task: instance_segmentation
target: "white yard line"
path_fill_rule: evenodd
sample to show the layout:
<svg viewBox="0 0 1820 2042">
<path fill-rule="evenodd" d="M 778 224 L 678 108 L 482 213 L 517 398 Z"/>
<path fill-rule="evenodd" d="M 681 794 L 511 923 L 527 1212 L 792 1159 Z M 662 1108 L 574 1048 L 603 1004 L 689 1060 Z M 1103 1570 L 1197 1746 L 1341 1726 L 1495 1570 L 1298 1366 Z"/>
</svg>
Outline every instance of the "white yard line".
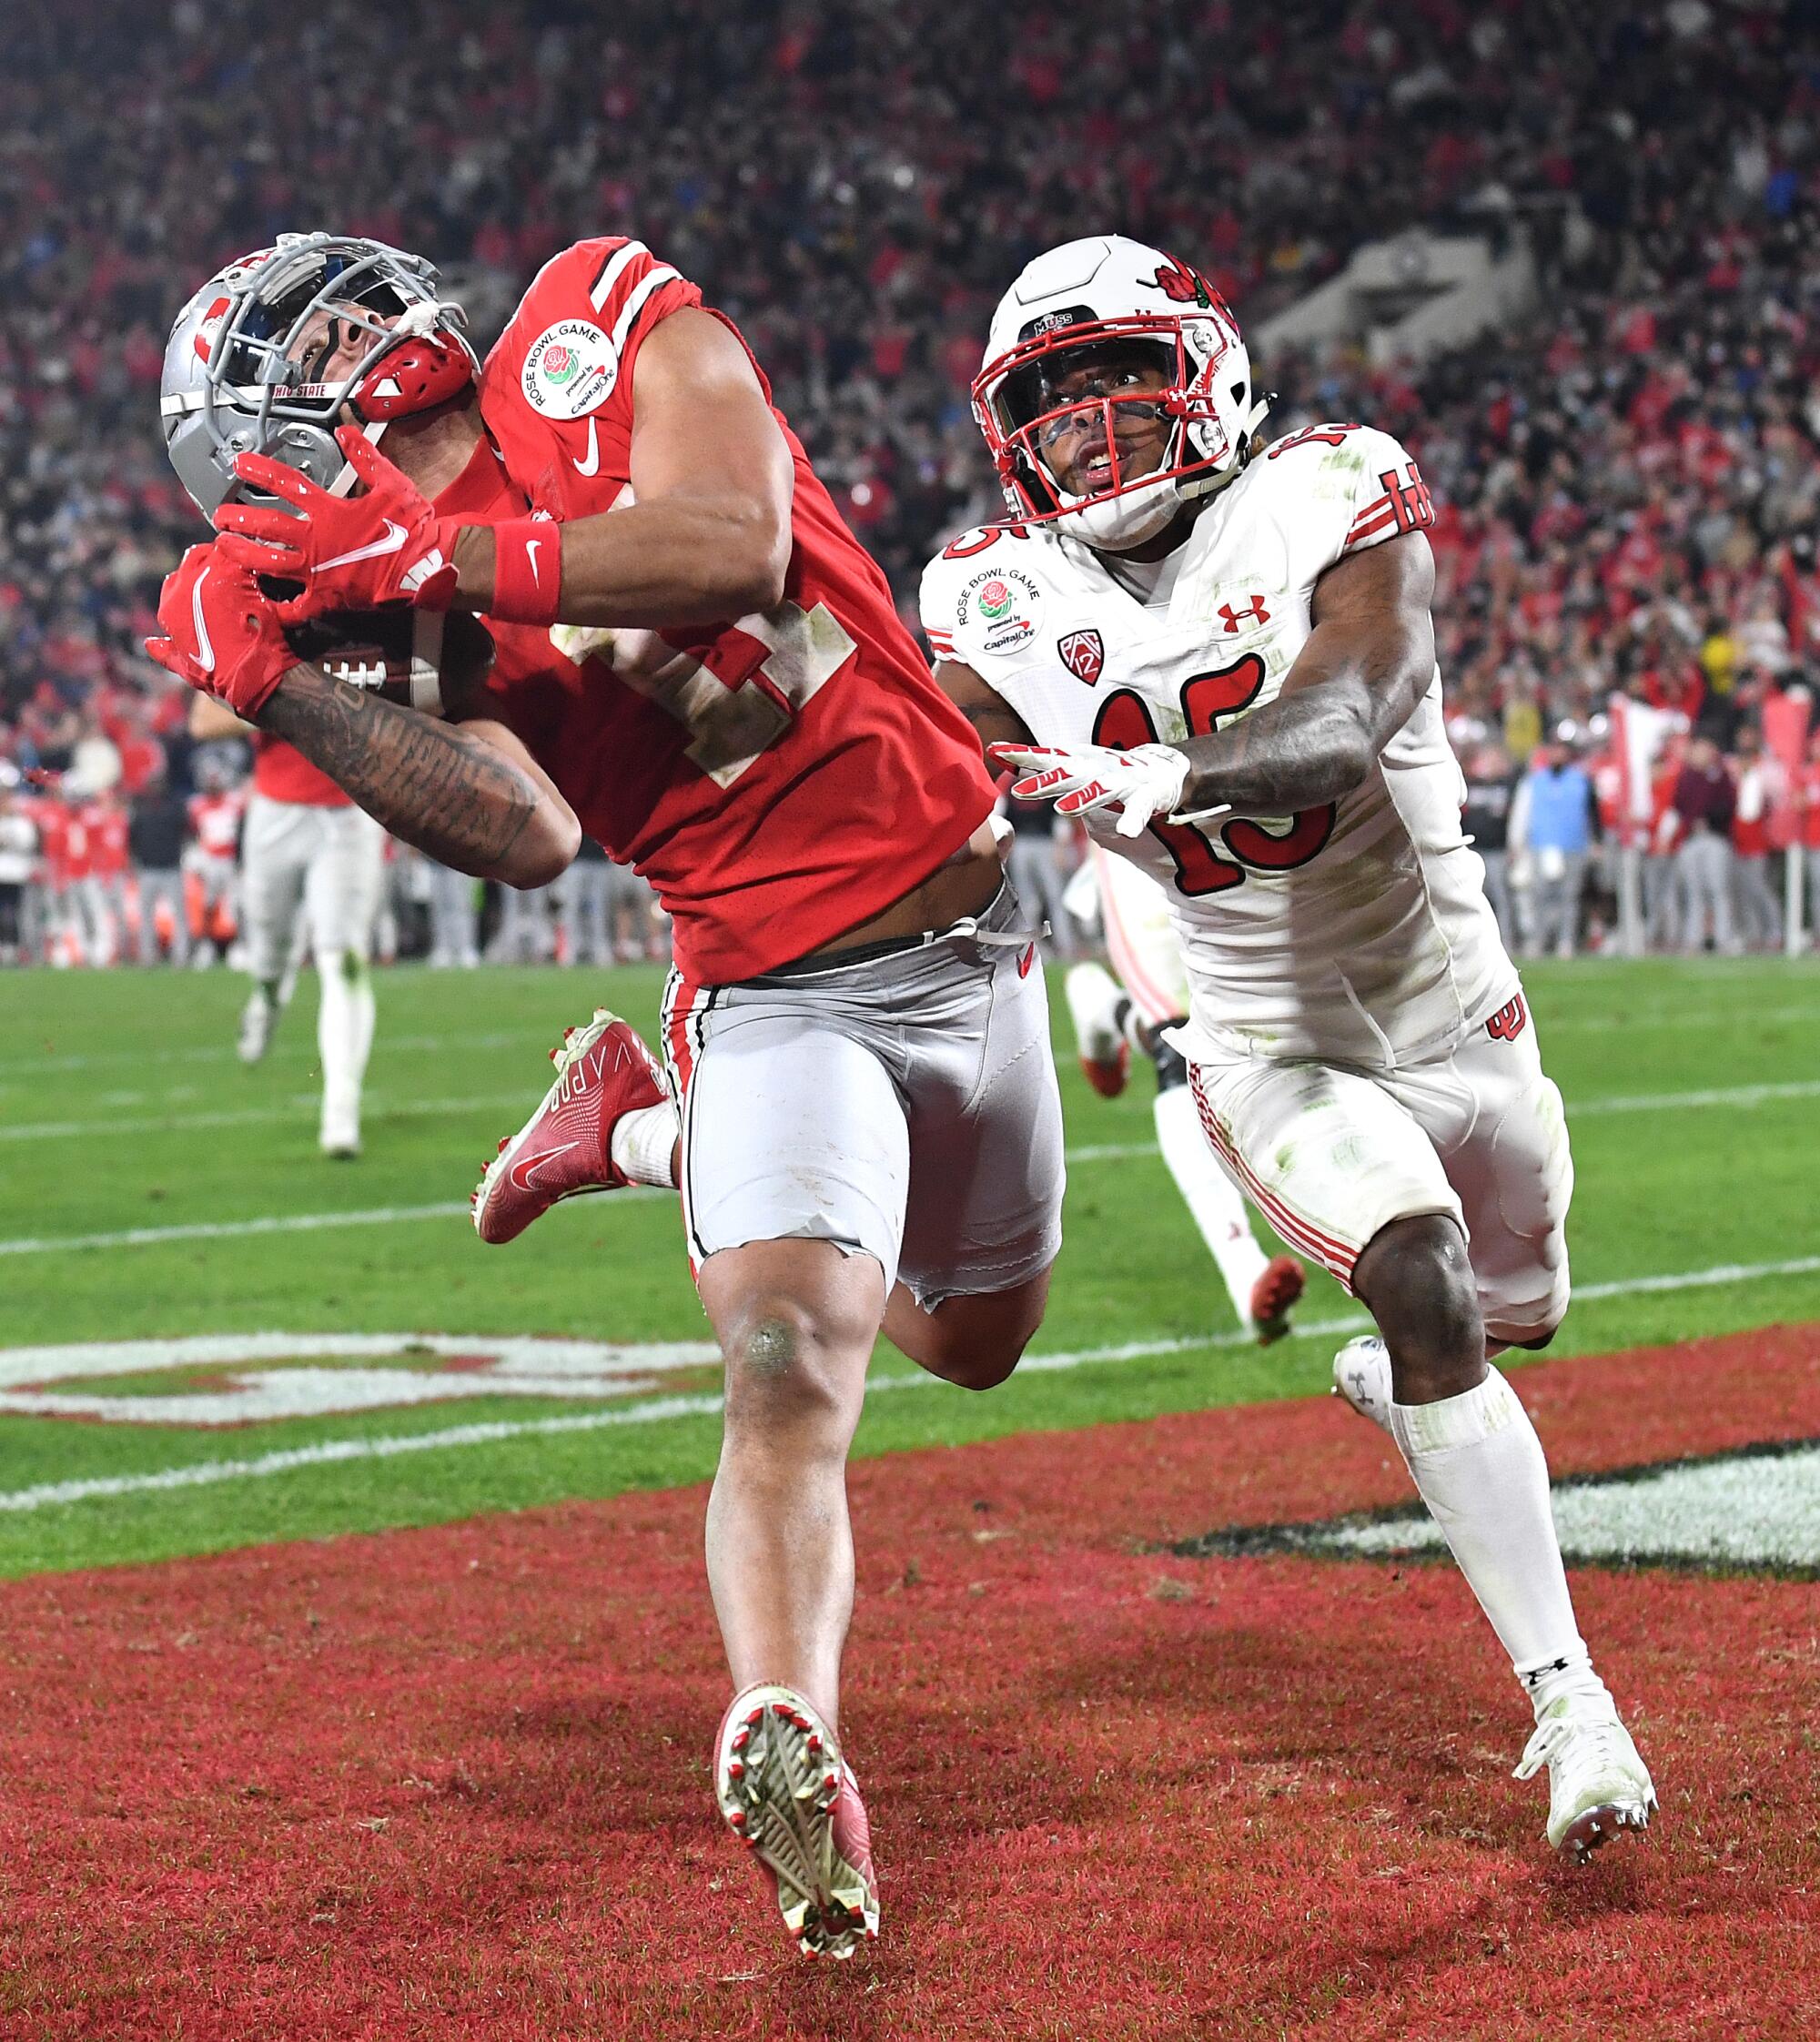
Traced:
<svg viewBox="0 0 1820 2042">
<path fill-rule="evenodd" d="M 296 1094 L 283 1106 L 126 1119 L 112 1115 L 89 1118 L 0 1126 L 0 1142 L 59 1139 L 307 1121 L 318 1110 L 316 1094 Z M 1729 1107 L 1749 1109 L 1781 1101 L 1820 1097 L 1820 1080 L 1799 1080 L 1726 1087 L 1591 1098 L 1567 1102 L 1570 1119 L 1619 1114 Z M 373 1119 L 456 1116 L 471 1111 L 503 1113 L 529 1105 L 533 1096 L 529 1087 L 508 1092 L 449 1098 L 389 1099 L 369 1096 L 367 1111 Z M 1067 1152 L 1069 1163 L 1090 1163 L 1158 1153 L 1154 1142 L 1080 1147 Z"/>
<path fill-rule="evenodd" d="M 0 1141 L 46 1140 L 169 1131 L 182 1133 L 199 1129 L 268 1124 L 298 1124 L 313 1119 L 320 1107 L 318 1094 L 294 1094 L 284 1106 L 129 1118 L 110 1116 L 72 1120 L 0 1126 Z M 512 1092 L 448 1098 L 390 1098 L 369 1094 L 365 1101 L 365 1115 L 373 1122 L 403 1117 L 453 1117 L 470 1110 L 500 1115 L 516 1107 L 522 1114 L 536 1098 L 528 1085 Z"/>
<path fill-rule="evenodd" d="M 526 1420 L 500 1420 L 418 1433 L 343 1439 L 239 1460 L 202 1461 L 177 1468 L 47 1483 L 0 1493 L 0 1511 L 25 1512 L 91 1500 L 268 1478 L 307 1468 L 382 1459 L 516 1440 L 594 1431 L 719 1413 L 723 1400 L 715 1394 L 656 1399 L 609 1410 Z M 1018 1375 L 1057 1372 L 1185 1352 L 1250 1346 L 1253 1337 L 1247 1329 L 1220 1333 L 1133 1342 L 1026 1357 Z M 1583 1300 L 1724 1285 L 1783 1275 L 1820 1272 L 1820 1256 L 1764 1264 L 1722 1266 L 1576 1287 L 1574 1296 Z M 1363 1313 L 1350 1313 L 1298 1327 L 1298 1338 L 1348 1335 L 1370 1324 Z M 872 1377 L 866 1395 L 929 1388 L 938 1380 L 919 1370 Z"/>
<path fill-rule="evenodd" d="M 0 1072 L 9 1077 L 24 1073 L 56 1074 L 129 1065 L 138 1068 L 156 1066 L 225 1063 L 238 1061 L 237 1050 L 229 1044 L 157 1050 L 138 1048 L 64 1055 L 52 1048 L 41 1056 L 0 1059 Z M 382 1036 L 377 1046 L 380 1053 L 440 1049 L 534 1046 L 538 1039 L 534 1032 L 519 1031 Z M 318 1053 L 307 1026 L 294 1037 L 281 1037 L 269 1053 L 270 1061 L 314 1059 Z"/>
</svg>

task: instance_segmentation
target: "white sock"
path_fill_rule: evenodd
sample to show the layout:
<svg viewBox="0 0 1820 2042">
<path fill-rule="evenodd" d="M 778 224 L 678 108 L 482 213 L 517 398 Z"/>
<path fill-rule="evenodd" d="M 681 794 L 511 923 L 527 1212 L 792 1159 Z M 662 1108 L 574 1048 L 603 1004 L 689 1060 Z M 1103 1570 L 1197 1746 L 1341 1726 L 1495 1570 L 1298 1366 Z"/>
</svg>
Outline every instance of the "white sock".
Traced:
<svg viewBox="0 0 1820 2042">
<path fill-rule="evenodd" d="M 615 1122 L 609 1140 L 612 1163 L 632 1183 L 673 1189 L 672 1156 L 680 1130 L 680 1119 L 673 1103 L 666 1100 L 647 1107 L 626 1112 Z"/>
<path fill-rule="evenodd" d="M 1421 1494 L 1538 1710 L 1564 1686 L 1592 1679 L 1589 1656 L 1577 1630 L 1552 1512 L 1546 1459 L 1531 1420 L 1502 1373 L 1491 1367 L 1482 1382 L 1462 1394 L 1425 1404 L 1391 1404 L 1390 1427 Z"/>
<path fill-rule="evenodd" d="M 1252 1289 L 1267 1266 L 1268 1258 L 1252 1236 L 1245 1200 L 1225 1174 L 1208 1147 L 1189 1087 L 1178 1086 L 1159 1093 L 1153 1105 L 1158 1144 L 1167 1165 L 1221 1274 L 1240 1325 L 1249 1325 Z"/>
</svg>

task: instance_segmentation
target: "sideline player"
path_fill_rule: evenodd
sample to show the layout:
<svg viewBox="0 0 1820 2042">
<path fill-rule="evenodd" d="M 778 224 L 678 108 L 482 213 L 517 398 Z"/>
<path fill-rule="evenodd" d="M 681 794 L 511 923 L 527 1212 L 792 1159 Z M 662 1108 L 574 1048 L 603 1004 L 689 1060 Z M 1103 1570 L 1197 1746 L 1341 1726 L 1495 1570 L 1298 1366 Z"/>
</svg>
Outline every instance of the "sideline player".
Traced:
<svg viewBox="0 0 1820 2042">
<path fill-rule="evenodd" d="M 250 487 L 290 507 L 224 502 L 215 546 L 196 550 L 166 589 L 156 657 L 294 743 L 398 834 L 457 868 L 525 888 L 548 884 L 572 858 L 581 826 L 654 883 L 676 930 L 663 1039 L 682 1118 L 683 1218 L 700 1293 L 726 1359 L 725 1435 L 707 1522 L 708 1574 L 736 1690 L 714 1747 L 719 1804 L 773 1877 L 788 1929 L 806 1952 L 845 1956 L 878 1919 L 865 1813 L 837 1735 L 840 1663 L 854 1587 L 844 1467 L 877 1331 L 946 1379 L 981 1389 L 1007 1376 L 1040 1320 L 1058 1237 L 1063 1156 L 1045 994 L 986 822 L 995 794 L 968 731 L 934 684 L 878 571 L 843 524 L 735 331 L 637 241 L 585 241 L 545 265 L 480 377 L 428 265 L 371 243 L 300 236 L 213 280 L 177 323 L 164 397 L 173 459 L 199 500 Z M 456 601 L 488 614 L 500 663 L 480 714 L 439 723 L 296 663 L 255 571 L 306 581 L 310 606 Z M 593 1128 L 540 1188 L 544 1200 L 602 1180 L 612 1120 L 657 1098 L 644 1061 L 610 1024 L 564 1066 L 568 1102 Z M 431 501 L 359 432 L 329 429 L 349 414 L 407 444 Z M 341 482 L 350 466 L 365 490 L 344 497 L 314 485 Z"/>
<path fill-rule="evenodd" d="M 1089 845 L 1088 872 L 1097 895 L 1101 931 L 1117 978 L 1098 963 L 1077 963 L 1066 974 L 1066 995 L 1085 1076 L 1102 1097 L 1117 1097 L 1126 1089 L 1134 1047 L 1152 1062 L 1158 1081 L 1152 1117 L 1164 1161 L 1220 1274 L 1239 1320 L 1255 1329 L 1259 1345 L 1269 1345 L 1290 1331 L 1289 1313 L 1305 1289 L 1305 1270 L 1292 1255 L 1268 1257 L 1252 1234 L 1246 1200 L 1213 1157 L 1199 1127 L 1187 1063 L 1168 1037 L 1188 1021 L 1190 1002 L 1187 974 L 1166 891 L 1132 863 Z"/>
<path fill-rule="evenodd" d="M 1559 1552 L 1541 1442 L 1490 1352 L 1547 1344 L 1569 1303 L 1564 1225 L 1572 1177 L 1560 1094 L 1542 1073 L 1529 1011 L 1460 827 L 1461 780 L 1445 742 L 1430 609 L 1431 509 L 1417 467 L 1396 440 L 1354 422 L 1312 426 L 1263 448 L 1246 350 L 1232 315 L 1202 277 L 1158 250 L 1114 237 L 1067 243 L 1030 263 L 998 306 L 974 400 L 1015 517 L 951 543 L 925 573 L 924 626 L 946 651 L 937 674 L 1030 795 L 1046 795 L 1171 890 L 1192 988 L 1191 1021 L 1179 1036 L 1208 1142 L 1280 1232 L 1367 1303 L 1382 1338 L 1351 1342 L 1336 1360 L 1337 1388 L 1390 1431 L 1532 1703 L 1537 1724 L 1517 1776 L 1551 1770 L 1550 1843 L 1578 1856 L 1651 1815 L 1654 1789 L 1579 1633 Z"/>
<path fill-rule="evenodd" d="M 240 1021 L 236 1048 L 244 1065 L 260 1062 L 293 992 L 303 953 L 313 953 L 318 979 L 318 1041 L 323 1080 L 318 1143 L 326 1157 L 357 1158 L 361 1149 L 361 1099 L 377 1016 L 369 961 L 383 876 L 384 831 L 294 746 L 250 726 L 214 696 L 198 693 L 191 706 L 189 734 L 199 742 L 250 733 L 255 764 L 241 827 L 238 905 L 252 985 Z"/>
</svg>

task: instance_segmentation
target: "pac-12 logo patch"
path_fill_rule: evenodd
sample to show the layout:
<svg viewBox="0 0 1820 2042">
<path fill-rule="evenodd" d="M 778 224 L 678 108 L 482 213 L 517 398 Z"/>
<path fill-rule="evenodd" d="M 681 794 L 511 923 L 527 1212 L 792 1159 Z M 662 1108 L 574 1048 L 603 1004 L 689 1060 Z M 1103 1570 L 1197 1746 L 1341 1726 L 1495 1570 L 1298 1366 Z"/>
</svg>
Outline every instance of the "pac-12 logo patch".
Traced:
<svg viewBox="0 0 1820 2042">
<path fill-rule="evenodd" d="M 1104 668 L 1104 650 L 1102 638 L 1097 630 L 1089 629 L 1067 632 L 1057 641 L 1057 652 L 1065 666 L 1078 679 L 1090 687 L 1097 683 Z"/>
<path fill-rule="evenodd" d="M 619 359 L 609 337 L 592 322 L 571 318 L 551 324 L 533 343 L 526 355 L 521 374 L 521 390 L 526 401 L 542 416 L 563 420 L 577 419 L 601 407 L 613 392 L 619 374 Z"/>
</svg>

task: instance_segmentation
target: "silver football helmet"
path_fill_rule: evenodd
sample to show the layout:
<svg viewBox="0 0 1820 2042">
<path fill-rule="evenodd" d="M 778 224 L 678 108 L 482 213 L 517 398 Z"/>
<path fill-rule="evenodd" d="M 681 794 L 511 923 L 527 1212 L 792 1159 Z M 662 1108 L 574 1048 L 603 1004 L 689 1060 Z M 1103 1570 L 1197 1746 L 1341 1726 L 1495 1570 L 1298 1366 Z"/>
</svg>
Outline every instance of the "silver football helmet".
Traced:
<svg viewBox="0 0 1820 2042">
<path fill-rule="evenodd" d="M 234 470 L 238 455 L 257 450 L 296 469 L 326 489 L 346 489 L 350 479 L 333 431 L 349 419 L 377 440 L 387 420 L 454 398 L 477 375 L 478 364 L 460 306 L 439 297 L 440 274 L 428 261 L 371 239 L 314 232 L 280 235 L 273 247 L 246 255 L 217 274 L 184 306 L 167 343 L 161 380 L 161 420 L 167 453 L 183 485 L 207 517 L 225 501 L 256 495 Z M 313 377 L 353 332 L 369 343 L 350 372 L 328 384 Z"/>
</svg>

